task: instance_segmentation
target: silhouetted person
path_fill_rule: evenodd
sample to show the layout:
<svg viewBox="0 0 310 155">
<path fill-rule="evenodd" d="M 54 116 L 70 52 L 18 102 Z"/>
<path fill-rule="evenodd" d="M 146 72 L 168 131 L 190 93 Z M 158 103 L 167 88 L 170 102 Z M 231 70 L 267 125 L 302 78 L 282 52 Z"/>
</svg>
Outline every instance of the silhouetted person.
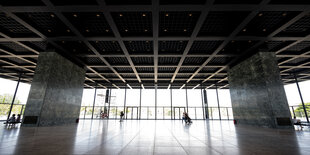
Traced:
<svg viewBox="0 0 310 155">
<path fill-rule="evenodd" d="M 16 118 L 14 113 L 8 120 L 7 122 L 10 123 L 15 123 L 16 122 Z"/>
<path fill-rule="evenodd" d="M 292 120 L 294 124 L 294 125 L 298 125 L 302 128 L 301 129 L 303 128 L 301 122 L 301 120 L 300 119 L 296 119 L 296 117 L 295 115 L 293 120 L 292 118 Z"/>
<path fill-rule="evenodd" d="M 124 113 L 122 110 L 120 113 L 120 122 L 122 122 L 123 121 Z"/>
<path fill-rule="evenodd" d="M 21 121 L 20 122 L 21 118 L 21 116 L 22 115 L 18 114 L 16 119 L 16 123 L 20 123 Z"/>
</svg>

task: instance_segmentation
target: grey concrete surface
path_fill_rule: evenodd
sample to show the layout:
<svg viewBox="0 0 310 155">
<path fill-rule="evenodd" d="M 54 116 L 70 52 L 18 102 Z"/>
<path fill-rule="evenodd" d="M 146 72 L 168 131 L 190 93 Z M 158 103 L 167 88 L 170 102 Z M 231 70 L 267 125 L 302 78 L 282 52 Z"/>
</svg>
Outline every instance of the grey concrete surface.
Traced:
<svg viewBox="0 0 310 155">
<path fill-rule="evenodd" d="M 54 52 L 44 52 L 40 53 L 34 77 L 31 87 L 26 106 L 24 116 L 38 116 L 37 124 L 23 124 L 23 126 L 45 126 L 58 125 L 70 123 L 74 123 L 79 116 L 80 109 L 83 90 L 83 85 L 85 77 L 85 70 L 79 67 L 63 57 L 58 54 Z"/>
<path fill-rule="evenodd" d="M 286 118 L 290 123 L 291 118 L 287 100 L 280 74 L 275 54 L 270 52 L 260 52 L 229 69 L 228 76 L 229 81 L 233 112 L 234 116 L 238 123 L 273 128 L 292 128 L 292 125 L 282 125 L 278 123 L 277 119 Z"/>
</svg>

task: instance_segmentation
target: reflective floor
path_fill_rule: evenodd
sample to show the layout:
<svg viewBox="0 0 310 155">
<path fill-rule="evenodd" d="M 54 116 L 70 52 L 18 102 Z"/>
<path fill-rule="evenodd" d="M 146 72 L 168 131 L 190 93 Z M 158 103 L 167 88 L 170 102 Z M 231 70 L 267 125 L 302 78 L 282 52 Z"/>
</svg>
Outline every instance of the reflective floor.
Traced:
<svg viewBox="0 0 310 155">
<path fill-rule="evenodd" d="M 191 126 L 184 125 L 181 121 L 159 120 L 155 121 L 149 120 L 126 120 L 122 123 L 117 120 L 86 120 L 81 122 L 77 125 L 33 128 L 27 127 L 6 128 L 1 121 L 0 130 L 0 154 L 32 154 L 56 154 L 102 154 L 106 155 L 115 154 L 124 154 L 129 155 L 144 154 L 175 154 L 179 155 L 188 154 L 198 155 L 207 154 L 226 154 L 230 155 L 239 154 L 262 154 L 266 155 L 285 154 L 293 155 L 302 154 L 310 154 L 310 133 L 309 129 L 305 128 L 301 131 L 283 130 L 267 129 L 242 126 L 236 126 L 230 121 L 211 121 L 195 120 Z"/>
</svg>

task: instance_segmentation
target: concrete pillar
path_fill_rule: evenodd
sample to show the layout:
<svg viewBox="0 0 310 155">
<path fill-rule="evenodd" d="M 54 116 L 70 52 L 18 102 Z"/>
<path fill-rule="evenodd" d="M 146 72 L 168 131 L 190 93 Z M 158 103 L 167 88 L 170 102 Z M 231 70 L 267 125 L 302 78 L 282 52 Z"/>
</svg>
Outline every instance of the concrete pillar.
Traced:
<svg viewBox="0 0 310 155">
<path fill-rule="evenodd" d="M 243 124 L 259 126 L 263 127 L 276 128 L 292 128 L 291 116 L 282 81 L 280 77 L 280 74 L 275 53 L 267 52 L 260 52 L 243 61 L 233 67 L 229 69 L 228 75 L 233 111 L 234 117 L 237 121 L 238 124 Z"/>
<path fill-rule="evenodd" d="M 40 53 L 37 64 L 34 77 L 32 82 L 31 87 L 26 106 L 24 114 L 23 126 L 46 126 L 59 125 L 71 123 L 74 123 L 79 116 L 81 104 L 82 95 L 83 91 L 83 85 L 85 77 L 85 70 L 55 52 L 52 51 L 48 52 L 44 52 Z"/>
</svg>

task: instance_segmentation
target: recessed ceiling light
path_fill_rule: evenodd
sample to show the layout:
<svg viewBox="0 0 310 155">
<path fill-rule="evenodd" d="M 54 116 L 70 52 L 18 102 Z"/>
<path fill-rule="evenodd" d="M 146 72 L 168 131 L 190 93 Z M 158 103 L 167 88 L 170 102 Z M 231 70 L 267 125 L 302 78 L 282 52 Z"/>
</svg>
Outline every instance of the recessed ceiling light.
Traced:
<svg viewBox="0 0 310 155">
<path fill-rule="evenodd" d="M 246 29 L 241 30 L 244 32 L 246 32 Z"/>
<path fill-rule="evenodd" d="M 77 17 L 77 14 L 73 14 L 74 17 Z"/>
<path fill-rule="evenodd" d="M 89 32 L 89 30 L 87 29 L 84 31 Z"/>
<path fill-rule="evenodd" d="M 263 14 L 264 13 L 259 13 L 258 16 L 262 16 Z"/>
<path fill-rule="evenodd" d="M 283 13 L 282 16 L 286 16 L 287 14 L 288 13 Z"/>
<path fill-rule="evenodd" d="M 128 32 L 127 28 L 126 30 L 125 28 L 125 32 Z"/>
<path fill-rule="evenodd" d="M 167 17 L 170 15 L 167 13 L 164 15 Z"/>
<path fill-rule="evenodd" d="M 124 14 L 119 14 L 120 17 L 124 16 L 122 15 Z"/>
<path fill-rule="evenodd" d="M 69 28 L 68 30 L 67 28 L 67 32 L 70 32 Z"/>
<path fill-rule="evenodd" d="M 56 16 L 53 14 L 49 15 L 53 18 Z"/>
<path fill-rule="evenodd" d="M 146 41 L 146 43 L 149 43 L 149 41 Z"/>
<path fill-rule="evenodd" d="M 188 30 L 185 29 L 182 31 L 186 32 Z"/>
<path fill-rule="evenodd" d="M 97 17 L 100 17 L 100 14 L 96 14 Z"/>
<path fill-rule="evenodd" d="M 167 29 L 164 29 L 165 32 L 167 32 Z"/>
<path fill-rule="evenodd" d="M 251 43 L 253 41 L 250 40 L 247 42 Z"/>
<path fill-rule="evenodd" d="M 189 16 L 191 17 L 192 15 L 190 12 Z"/>
<path fill-rule="evenodd" d="M 149 30 L 146 29 L 143 31 L 147 32 Z"/>
<path fill-rule="evenodd" d="M 104 31 L 109 32 L 109 30 L 107 29 Z"/>
<path fill-rule="evenodd" d="M 145 17 L 147 15 L 143 13 L 142 16 Z"/>
<path fill-rule="evenodd" d="M 51 32 L 50 28 L 49 30 L 48 28 L 48 32 Z"/>
</svg>

